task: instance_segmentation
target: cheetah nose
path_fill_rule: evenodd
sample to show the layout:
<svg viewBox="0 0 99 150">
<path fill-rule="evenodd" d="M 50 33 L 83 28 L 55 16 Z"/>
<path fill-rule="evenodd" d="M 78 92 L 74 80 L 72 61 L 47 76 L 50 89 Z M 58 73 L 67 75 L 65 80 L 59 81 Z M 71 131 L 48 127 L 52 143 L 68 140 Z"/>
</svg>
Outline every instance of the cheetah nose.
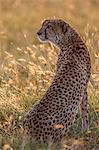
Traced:
<svg viewBox="0 0 99 150">
<path fill-rule="evenodd" d="M 42 34 L 39 30 L 37 33 L 37 35 L 41 35 Z"/>
</svg>

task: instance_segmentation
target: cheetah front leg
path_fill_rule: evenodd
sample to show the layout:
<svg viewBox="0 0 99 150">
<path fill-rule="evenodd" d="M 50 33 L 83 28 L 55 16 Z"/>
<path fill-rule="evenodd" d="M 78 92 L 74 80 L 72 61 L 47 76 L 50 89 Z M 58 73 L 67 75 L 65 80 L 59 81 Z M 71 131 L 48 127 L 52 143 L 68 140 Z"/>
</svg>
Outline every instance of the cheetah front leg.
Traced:
<svg viewBox="0 0 99 150">
<path fill-rule="evenodd" d="M 88 104 L 87 91 L 85 91 L 84 94 L 80 107 L 81 111 L 82 121 L 82 132 L 87 131 L 89 129 L 89 125 L 88 112 Z"/>
</svg>

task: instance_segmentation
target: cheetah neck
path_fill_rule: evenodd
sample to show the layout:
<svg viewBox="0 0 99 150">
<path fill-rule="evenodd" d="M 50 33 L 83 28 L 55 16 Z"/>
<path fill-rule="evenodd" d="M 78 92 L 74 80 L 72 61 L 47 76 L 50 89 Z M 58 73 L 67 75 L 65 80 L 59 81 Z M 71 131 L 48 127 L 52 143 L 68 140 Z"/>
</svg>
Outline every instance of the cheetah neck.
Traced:
<svg viewBox="0 0 99 150">
<path fill-rule="evenodd" d="M 62 62 L 65 64 L 71 63 L 74 62 L 78 62 L 78 60 L 80 56 L 82 53 L 82 52 L 86 53 L 86 47 L 83 41 L 79 36 L 79 35 L 76 34 L 72 36 L 74 38 L 68 38 L 68 41 L 66 38 L 66 41 L 65 39 L 63 43 L 59 43 L 60 51 L 58 58 L 57 65 L 58 63 L 58 67 L 60 66 Z"/>
</svg>

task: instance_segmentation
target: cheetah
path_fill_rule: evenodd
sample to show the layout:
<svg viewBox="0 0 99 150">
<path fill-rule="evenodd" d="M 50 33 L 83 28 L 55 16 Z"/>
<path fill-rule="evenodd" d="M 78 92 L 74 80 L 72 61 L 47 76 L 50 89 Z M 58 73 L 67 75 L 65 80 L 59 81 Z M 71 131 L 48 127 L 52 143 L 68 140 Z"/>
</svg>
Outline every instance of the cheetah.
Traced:
<svg viewBox="0 0 99 150">
<path fill-rule="evenodd" d="M 88 123 L 87 92 L 87 88 L 88 82 L 90 78 L 91 71 L 90 56 L 87 48 L 85 44 L 77 32 L 67 23 L 60 19 L 49 19 L 51 20 L 46 20 L 42 23 L 42 27 L 41 28 L 37 33 L 38 36 L 41 41 L 46 42 L 50 42 L 60 48 L 60 51 L 57 62 L 55 75 L 52 82 L 50 86 L 43 97 L 33 106 L 31 110 L 27 112 L 24 116 L 24 120 L 23 124 L 24 130 L 26 134 L 31 140 L 35 141 L 48 143 L 50 145 L 56 141 L 61 139 L 68 131 L 74 122 L 79 107 L 81 108 L 82 122 L 82 127 L 83 131 L 87 130 L 88 128 Z"/>
</svg>

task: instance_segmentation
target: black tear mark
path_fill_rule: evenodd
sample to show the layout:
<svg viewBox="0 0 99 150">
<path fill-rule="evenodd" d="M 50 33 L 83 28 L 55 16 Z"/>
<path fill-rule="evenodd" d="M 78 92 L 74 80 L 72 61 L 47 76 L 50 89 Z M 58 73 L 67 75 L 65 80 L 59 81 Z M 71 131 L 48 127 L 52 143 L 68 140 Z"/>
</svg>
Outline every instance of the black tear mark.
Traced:
<svg viewBox="0 0 99 150">
<path fill-rule="evenodd" d="M 65 25 L 62 25 L 62 32 L 65 34 L 67 31 L 67 29 Z"/>
</svg>

